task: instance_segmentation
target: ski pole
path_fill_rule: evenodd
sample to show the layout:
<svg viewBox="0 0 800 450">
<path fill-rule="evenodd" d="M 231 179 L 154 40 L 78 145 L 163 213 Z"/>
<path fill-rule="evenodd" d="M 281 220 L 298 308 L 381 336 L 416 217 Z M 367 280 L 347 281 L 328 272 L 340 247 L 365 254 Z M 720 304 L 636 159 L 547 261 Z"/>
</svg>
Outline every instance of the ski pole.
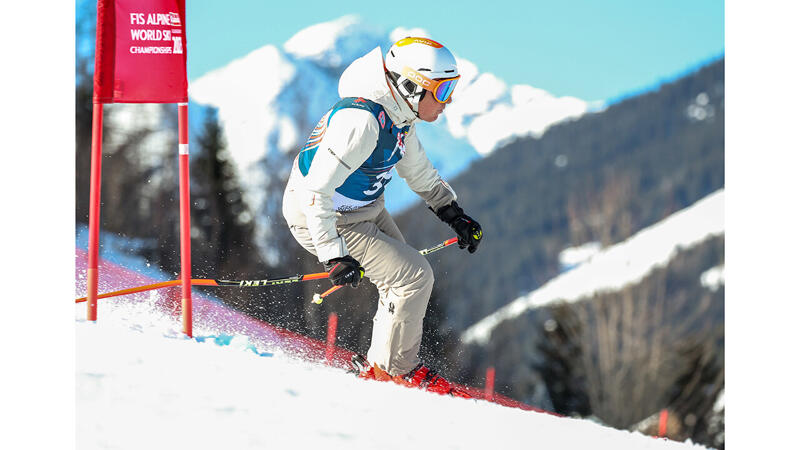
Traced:
<svg viewBox="0 0 800 450">
<path fill-rule="evenodd" d="M 321 279 L 329 277 L 327 272 L 320 273 L 304 274 L 281 278 L 254 280 L 229 280 L 207 279 L 191 279 L 191 285 L 226 287 L 266 287 Z M 98 299 L 147 291 L 172 286 L 178 286 L 182 284 L 181 280 L 172 280 L 116 291 L 98 295 Z M 75 303 L 86 302 L 86 297 L 76 299 Z"/>
<path fill-rule="evenodd" d="M 280 278 L 253 280 L 233 280 L 211 279 L 192 279 L 190 284 L 198 286 L 235 287 L 267 287 L 300 282 L 323 279 L 329 277 L 327 272 L 320 273 L 300 274 L 293 276 Z M 98 299 L 143 292 L 173 286 L 181 286 L 182 280 L 170 280 L 162 282 L 105 293 L 97 296 Z M 431 248 L 420 251 L 421 254 L 425 255 L 439 250 L 458 241 L 457 238 L 452 238 Z M 87 298 L 83 297 L 75 300 L 75 303 L 85 302 Z M 326 296 L 336 290 L 334 289 L 329 292 L 324 293 L 321 297 Z"/>
<path fill-rule="evenodd" d="M 425 249 L 419 251 L 420 254 L 424 256 L 435 252 L 453 244 L 458 241 L 458 237 L 454 237 L 447 240 L 432 247 Z M 323 302 L 324 298 L 341 288 L 345 285 L 334 285 L 328 290 L 321 294 L 315 293 L 312 299 L 312 303 L 319 304 Z"/>
</svg>

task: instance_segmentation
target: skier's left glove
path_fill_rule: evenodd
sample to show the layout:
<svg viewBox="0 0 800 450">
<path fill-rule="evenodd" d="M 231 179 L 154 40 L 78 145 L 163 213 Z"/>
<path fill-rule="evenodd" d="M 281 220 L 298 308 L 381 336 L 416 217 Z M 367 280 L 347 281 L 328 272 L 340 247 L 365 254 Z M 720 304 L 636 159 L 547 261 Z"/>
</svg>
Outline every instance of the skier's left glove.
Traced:
<svg viewBox="0 0 800 450">
<path fill-rule="evenodd" d="M 458 243 L 460 248 L 467 248 L 470 253 L 474 253 L 481 241 L 482 237 L 482 230 L 479 223 L 464 213 L 463 209 L 458 206 L 457 202 L 454 201 L 449 205 L 442 207 L 435 211 L 436 215 L 444 222 L 448 224 L 456 233 L 458 237 Z"/>
<path fill-rule="evenodd" d="M 333 285 L 345 285 L 349 284 L 353 287 L 357 287 L 362 278 L 364 277 L 365 271 L 358 261 L 348 254 L 343 257 L 334 258 L 324 263 L 324 267 L 327 272 L 330 280 Z"/>
</svg>

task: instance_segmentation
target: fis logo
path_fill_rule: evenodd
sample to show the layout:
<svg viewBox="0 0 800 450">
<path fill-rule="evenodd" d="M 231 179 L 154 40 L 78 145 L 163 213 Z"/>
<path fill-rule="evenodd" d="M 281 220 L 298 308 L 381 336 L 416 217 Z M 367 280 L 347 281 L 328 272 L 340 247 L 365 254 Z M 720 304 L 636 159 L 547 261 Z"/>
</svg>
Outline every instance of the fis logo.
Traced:
<svg viewBox="0 0 800 450">
<path fill-rule="evenodd" d="M 169 15 L 170 26 L 180 27 L 181 23 L 179 14 L 174 12 L 170 12 Z"/>
</svg>

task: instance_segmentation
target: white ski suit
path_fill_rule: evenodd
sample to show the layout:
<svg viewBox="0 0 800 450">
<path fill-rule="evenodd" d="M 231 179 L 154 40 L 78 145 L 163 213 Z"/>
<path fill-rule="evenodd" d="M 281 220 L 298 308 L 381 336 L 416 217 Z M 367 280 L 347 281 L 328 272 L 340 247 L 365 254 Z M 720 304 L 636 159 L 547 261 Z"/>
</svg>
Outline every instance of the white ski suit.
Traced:
<svg viewBox="0 0 800 450">
<path fill-rule="evenodd" d="M 390 181 L 392 167 L 425 202 L 435 210 L 454 201 L 456 194 L 433 167 L 416 135 L 415 121 L 417 117 L 385 76 L 381 48 L 376 48 L 351 64 L 340 77 L 339 94 L 343 99 L 322 118 L 295 162 L 283 197 L 283 213 L 295 239 L 322 262 L 349 254 L 364 266 L 366 276 L 377 286 L 380 298 L 373 324 L 371 343 L 367 358 L 374 365 L 394 376 L 410 372 L 419 362 L 418 353 L 422 337 L 422 322 L 433 285 L 433 272 L 426 259 L 406 243 L 400 231 L 384 206 L 383 187 Z"/>
</svg>

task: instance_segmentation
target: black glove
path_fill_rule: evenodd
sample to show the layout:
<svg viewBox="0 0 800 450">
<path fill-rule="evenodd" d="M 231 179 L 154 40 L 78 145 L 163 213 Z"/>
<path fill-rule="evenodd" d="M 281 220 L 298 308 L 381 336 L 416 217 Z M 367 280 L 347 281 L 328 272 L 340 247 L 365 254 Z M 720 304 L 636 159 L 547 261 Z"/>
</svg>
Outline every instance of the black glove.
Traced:
<svg viewBox="0 0 800 450">
<path fill-rule="evenodd" d="M 474 253 L 481 241 L 482 237 L 482 230 L 480 225 L 473 219 L 465 214 L 455 201 L 449 205 L 439 208 L 435 213 L 441 220 L 449 225 L 458 234 L 458 243 L 460 248 L 468 248 L 469 253 Z"/>
<path fill-rule="evenodd" d="M 325 270 L 328 272 L 328 276 L 333 285 L 343 285 L 350 284 L 354 287 L 357 287 L 359 283 L 364 276 L 365 271 L 358 261 L 349 255 L 332 259 L 324 263 Z"/>
</svg>

